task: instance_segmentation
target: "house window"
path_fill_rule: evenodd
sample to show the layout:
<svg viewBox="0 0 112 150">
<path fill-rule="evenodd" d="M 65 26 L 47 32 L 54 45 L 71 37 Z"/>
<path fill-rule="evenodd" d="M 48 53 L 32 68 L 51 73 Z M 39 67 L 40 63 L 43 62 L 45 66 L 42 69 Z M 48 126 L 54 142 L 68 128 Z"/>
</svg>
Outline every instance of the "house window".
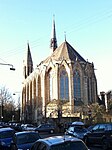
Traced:
<svg viewBox="0 0 112 150">
<path fill-rule="evenodd" d="M 60 100 L 68 100 L 69 98 L 69 90 L 68 79 L 68 75 L 65 69 L 63 69 L 62 71 L 61 69 L 60 76 Z"/>
<path fill-rule="evenodd" d="M 77 100 L 81 98 L 81 86 L 80 79 L 80 75 L 78 71 L 75 71 L 73 77 L 74 91 L 74 99 Z"/>
</svg>

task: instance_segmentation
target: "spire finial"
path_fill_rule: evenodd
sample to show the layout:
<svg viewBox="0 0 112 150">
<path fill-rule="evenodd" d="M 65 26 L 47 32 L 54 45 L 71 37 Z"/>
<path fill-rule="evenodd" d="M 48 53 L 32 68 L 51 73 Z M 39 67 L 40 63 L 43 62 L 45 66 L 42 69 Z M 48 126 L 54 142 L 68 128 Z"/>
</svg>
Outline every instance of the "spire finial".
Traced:
<svg viewBox="0 0 112 150">
<path fill-rule="evenodd" d="M 66 43 L 66 32 L 64 32 L 65 41 Z"/>
<path fill-rule="evenodd" d="M 57 41 L 56 36 L 55 23 L 55 15 L 53 15 L 53 22 L 52 35 L 50 45 L 50 47 L 53 51 L 54 52 L 57 47 Z"/>
<path fill-rule="evenodd" d="M 30 51 L 29 40 L 27 40 L 27 43 L 28 51 Z"/>
<path fill-rule="evenodd" d="M 53 22 L 55 19 L 55 15 L 53 13 Z"/>
</svg>

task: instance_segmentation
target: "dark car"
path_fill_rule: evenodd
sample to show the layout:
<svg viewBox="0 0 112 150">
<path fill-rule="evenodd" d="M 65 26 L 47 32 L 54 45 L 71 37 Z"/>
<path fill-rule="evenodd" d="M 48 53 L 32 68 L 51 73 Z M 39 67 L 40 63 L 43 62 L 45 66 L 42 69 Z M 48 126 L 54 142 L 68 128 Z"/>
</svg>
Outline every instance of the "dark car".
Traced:
<svg viewBox="0 0 112 150">
<path fill-rule="evenodd" d="M 89 131 L 93 129 L 94 125 L 92 125 L 88 127 L 87 130 Z"/>
<path fill-rule="evenodd" d="M 15 132 L 15 130 L 9 127 L 4 127 L 6 128 L 0 128 L 0 149 L 9 149 L 11 141 L 12 141 L 12 138 Z"/>
<path fill-rule="evenodd" d="M 36 129 L 35 127 L 35 131 L 38 131 L 40 133 L 41 132 L 54 133 L 56 131 L 56 127 L 54 125 L 50 124 L 43 124 L 39 125 Z"/>
<path fill-rule="evenodd" d="M 82 140 L 69 136 L 52 136 L 54 137 L 43 138 L 45 139 L 40 139 L 34 143 L 34 144 L 31 148 L 31 150 L 88 150 L 87 146 L 85 144 Z"/>
<path fill-rule="evenodd" d="M 36 140 L 40 139 L 41 138 L 37 132 L 25 131 L 21 132 L 19 132 L 15 133 L 12 139 L 11 145 L 10 146 L 11 150 L 20 150 L 18 149 L 23 150 L 29 150 Z"/>
<path fill-rule="evenodd" d="M 101 145 L 104 150 L 105 150 L 112 146 L 112 123 L 105 123 L 101 124 L 96 124 L 91 130 L 86 133 L 85 133 L 84 137 L 84 141 L 87 145 L 94 144 Z"/>
<path fill-rule="evenodd" d="M 17 132 L 23 131 L 22 130 L 21 123 L 16 123 L 13 127 L 13 129 Z"/>
</svg>

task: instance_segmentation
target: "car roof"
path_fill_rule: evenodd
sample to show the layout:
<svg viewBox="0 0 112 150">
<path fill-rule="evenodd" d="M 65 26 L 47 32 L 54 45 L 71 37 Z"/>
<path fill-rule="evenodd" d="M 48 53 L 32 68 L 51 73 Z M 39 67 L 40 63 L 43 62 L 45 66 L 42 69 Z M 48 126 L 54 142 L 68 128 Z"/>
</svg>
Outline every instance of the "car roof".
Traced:
<svg viewBox="0 0 112 150">
<path fill-rule="evenodd" d="M 74 121 L 76 122 L 72 122 L 72 125 L 77 125 L 82 126 L 86 125 L 84 123 L 79 121 Z"/>
<path fill-rule="evenodd" d="M 35 126 L 32 124 L 24 124 L 24 126 Z"/>
<path fill-rule="evenodd" d="M 42 141 L 41 142 L 45 143 L 50 146 L 53 145 L 60 143 L 64 143 L 66 141 L 67 142 L 68 141 L 72 141 L 70 142 L 75 141 L 82 141 L 79 139 L 71 136 L 65 135 L 63 136 L 55 136 L 42 139 L 40 139 L 36 142 Z"/>
<path fill-rule="evenodd" d="M 112 123 L 97 123 L 99 124 L 95 124 L 94 127 L 98 125 L 112 125 Z"/>
<path fill-rule="evenodd" d="M 7 128 L 0 128 L 0 132 L 7 131 L 11 131 L 15 130 L 9 127 L 5 127 Z"/>
<path fill-rule="evenodd" d="M 112 123 L 98 123 L 101 124 L 108 124 L 106 125 L 111 124 L 112 124 Z M 96 123 L 96 125 L 97 125 L 97 124 Z"/>
<path fill-rule="evenodd" d="M 38 134 L 38 132 L 30 131 L 20 131 L 22 132 L 18 132 L 14 133 L 17 135 L 24 134 L 29 134 L 33 133 L 34 134 Z"/>
</svg>

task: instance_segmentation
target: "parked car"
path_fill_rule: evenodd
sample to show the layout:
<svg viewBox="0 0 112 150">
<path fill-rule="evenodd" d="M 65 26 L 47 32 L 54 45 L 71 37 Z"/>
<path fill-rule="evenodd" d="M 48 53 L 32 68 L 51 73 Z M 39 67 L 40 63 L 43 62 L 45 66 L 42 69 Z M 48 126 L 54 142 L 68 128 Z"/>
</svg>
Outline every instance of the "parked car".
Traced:
<svg viewBox="0 0 112 150">
<path fill-rule="evenodd" d="M 87 129 L 86 128 L 82 126 L 77 126 L 73 125 L 71 126 L 66 130 L 66 134 L 76 137 L 83 140 L 84 135 L 87 131 Z"/>
<path fill-rule="evenodd" d="M 56 127 L 54 125 L 50 124 L 46 123 L 48 124 L 40 124 L 36 129 L 35 127 L 35 131 L 38 131 L 39 133 L 42 132 L 54 133 L 56 131 Z"/>
<path fill-rule="evenodd" d="M 21 123 L 15 123 L 15 124 L 12 128 L 17 132 L 23 131 L 22 130 Z"/>
<path fill-rule="evenodd" d="M 4 127 L 6 128 L 0 128 L 0 149 L 4 149 L 3 148 L 5 149 L 9 149 L 11 141 L 12 141 L 12 138 L 15 132 L 15 130 L 9 127 Z"/>
<path fill-rule="evenodd" d="M 88 150 L 87 146 L 85 144 L 82 140 L 69 136 L 52 136 L 54 137 L 43 138 L 45 139 L 40 139 L 35 142 L 31 148 L 31 150 Z"/>
<path fill-rule="evenodd" d="M 87 145 L 94 144 L 94 145 L 96 144 L 101 145 L 104 150 L 105 150 L 112 146 L 112 123 L 104 123 L 100 124 L 97 124 L 90 130 L 86 133 L 85 133 L 84 137 L 84 141 Z"/>
<path fill-rule="evenodd" d="M 36 140 L 37 140 L 41 138 L 38 133 L 31 131 L 22 131 L 24 132 L 19 132 L 15 133 L 12 139 L 12 141 L 10 145 L 10 149 L 13 150 L 29 150 Z"/>
<path fill-rule="evenodd" d="M 89 131 L 93 129 L 94 125 L 92 125 L 88 127 L 87 130 Z"/>
<path fill-rule="evenodd" d="M 22 130 L 27 131 L 31 131 L 35 130 L 36 127 L 34 125 L 30 124 L 24 124 L 22 128 Z"/>
</svg>

